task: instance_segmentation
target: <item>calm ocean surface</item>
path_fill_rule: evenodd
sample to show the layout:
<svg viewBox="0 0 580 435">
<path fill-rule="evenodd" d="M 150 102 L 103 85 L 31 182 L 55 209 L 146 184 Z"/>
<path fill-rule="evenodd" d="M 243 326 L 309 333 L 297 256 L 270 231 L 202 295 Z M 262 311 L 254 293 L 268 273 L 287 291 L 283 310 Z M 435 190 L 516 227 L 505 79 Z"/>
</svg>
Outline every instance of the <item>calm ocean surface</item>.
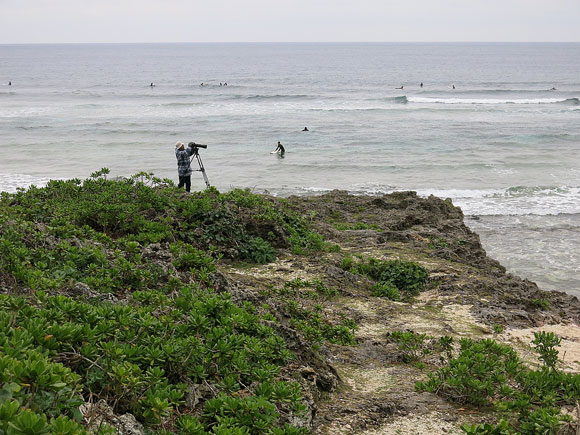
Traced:
<svg viewBox="0 0 580 435">
<path fill-rule="evenodd" d="M 145 169 L 163 177 L 177 178 L 174 145 L 177 140 L 209 144 L 201 154 L 211 183 L 221 190 L 242 186 L 279 195 L 317 193 L 340 187 L 355 193 L 379 194 L 404 189 L 451 198 L 469 216 L 465 221 L 480 234 L 486 250 L 513 272 L 537 282 L 542 288 L 564 290 L 580 296 L 580 44 L 376 44 L 184 44 L 0 45 L 0 190 L 10 191 L 53 178 L 87 177 L 91 172 L 107 166 L 113 176 L 130 175 Z M 279 139 L 286 148 L 285 159 L 270 154 Z M 192 174 L 193 188 L 204 188 L 201 173 Z"/>
</svg>

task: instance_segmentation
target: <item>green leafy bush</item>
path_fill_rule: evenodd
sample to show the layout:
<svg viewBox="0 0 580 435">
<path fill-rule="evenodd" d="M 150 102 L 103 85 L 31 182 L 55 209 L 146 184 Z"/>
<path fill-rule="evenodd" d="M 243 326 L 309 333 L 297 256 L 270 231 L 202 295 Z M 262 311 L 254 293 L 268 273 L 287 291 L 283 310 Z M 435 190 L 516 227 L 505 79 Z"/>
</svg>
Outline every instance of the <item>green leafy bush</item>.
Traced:
<svg viewBox="0 0 580 435">
<path fill-rule="evenodd" d="M 419 361 L 424 356 L 432 352 L 428 342 L 433 337 L 429 337 L 425 334 L 419 334 L 409 331 L 394 331 L 389 334 L 389 340 L 398 343 L 398 348 L 401 353 L 403 362 L 409 363 Z"/>
<path fill-rule="evenodd" d="M 391 300 L 398 301 L 400 300 L 400 294 L 399 290 L 393 283 L 389 282 L 378 282 L 373 285 L 372 290 L 372 295 L 379 297 L 385 297 Z"/>
<path fill-rule="evenodd" d="M 558 352 L 555 348 L 560 345 L 561 339 L 552 332 L 539 331 L 534 333 L 534 339 L 532 343 L 534 344 L 536 352 L 539 354 L 539 358 L 548 369 L 555 369 L 558 361 Z"/>
<path fill-rule="evenodd" d="M 63 416 L 47 419 L 46 415 L 36 413 L 27 409 L 23 409 L 20 403 L 14 400 L 7 400 L 0 404 L 0 433 L 12 435 L 44 434 L 63 435 L 79 435 L 88 433 L 81 425 Z"/>
<path fill-rule="evenodd" d="M 489 339 L 477 341 L 469 339 L 461 339 L 458 357 L 448 359 L 448 364 L 430 375 L 428 381 L 416 383 L 417 391 L 431 391 L 458 402 L 471 404 L 477 406 L 494 406 L 502 415 L 511 416 L 515 413 L 517 419 L 511 422 L 505 419 L 496 424 L 483 423 L 478 425 L 465 425 L 461 428 L 468 434 L 556 434 L 563 424 L 569 420 L 568 416 L 560 414 L 559 406 L 566 404 L 571 405 L 580 399 L 580 375 L 560 372 L 556 369 L 557 352 L 554 348 L 560 343 L 559 339 L 550 333 L 536 333 L 534 342 L 537 351 L 544 364 L 538 371 L 526 368 L 512 348 Z"/>
<path fill-rule="evenodd" d="M 9 340 L 4 334 L 4 345 L 13 344 L 14 346 L 11 350 L 13 357 L 0 352 L 0 400 L 15 400 L 22 404 L 32 411 L 51 417 L 64 415 L 80 420 L 81 417 L 77 407 L 84 402 L 80 396 L 79 376 L 57 363 L 52 362 L 39 351 L 27 349 L 31 346 L 22 345 L 27 341 Z"/>
<path fill-rule="evenodd" d="M 550 304 L 549 300 L 545 299 L 532 298 L 531 300 L 530 298 L 530 304 L 540 309 L 541 310 L 549 310 L 550 306 Z"/>
<path fill-rule="evenodd" d="M 322 313 L 322 306 L 316 304 L 312 310 L 301 306 L 297 301 L 289 300 L 286 304 L 287 311 L 291 317 L 290 323 L 303 333 L 305 338 L 310 341 L 318 344 L 327 341 L 342 345 L 352 345 L 356 343 L 354 332 L 357 327 L 355 323 L 349 319 L 343 318 L 339 324 L 332 324 L 329 320 L 325 319 Z"/>
<path fill-rule="evenodd" d="M 399 260 L 389 260 L 385 261 L 371 258 L 357 262 L 352 257 L 348 256 L 342 260 L 341 267 L 352 272 L 367 276 L 377 282 L 377 285 L 373 288 L 373 292 L 380 293 L 382 287 L 386 288 L 384 292 L 396 297 L 395 293 L 392 289 L 393 286 L 403 293 L 405 297 L 411 297 L 416 295 L 424 289 L 428 275 L 427 270 L 422 266 L 416 263 Z"/>
<path fill-rule="evenodd" d="M 355 263 L 354 258 L 350 255 L 346 255 L 342 260 L 340 266 L 343 270 L 350 271 L 353 267 Z"/>
<path fill-rule="evenodd" d="M 274 261 L 276 257 L 276 253 L 273 247 L 266 241 L 259 237 L 252 237 L 246 244 L 242 251 L 241 250 L 242 257 L 254 262 L 262 264 L 268 263 Z"/>
<path fill-rule="evenodd" d="M 51 181 L 46 187 L 0 195 L 0 281 L 12 283 L 24 296 L 0 295 L 0 433 L 84 433 L 78 409 L 83 397 L 107 401 L 117 413 L 132 412 L 150 431 L 193 433 L 304 433 L 288 424 L 293 414 L 304 412 L 300 390 L 294 383 L 279 381 L 280 370 L 293 359 L 284 342 L 268 324 L 272 316 L 261 316 L 252 304 L 235 304 L 228 292 L 217 293 L 211 286 L 216 260 L 222 256 L 264 263 L 276 259 L 274 245 L 309 254 L 326 246 L 321 236 L 310 229 L 307 221 L 289 210 L 286 204 L 239 190 L 222 194 L 213 189 L 186 195 L 167 180 L 160 180 L 145 172 L 123 181 L 106 180 L 107 170 L 100 170 L 87 180 Z M 318 313 L 301 320 L 327 340 L 344 341 L 351 337 L 352 323 L 331 324 Z M 319 282 L 310 282 L 306 291 L 321 299 L 337 294 Z M 206 391 L 194 410 L 188 407 L 188 397 L 194 385 Z M 112 293 L 119 303 L 104 302 L 99 293 Z M 79 296 L 76 300 L 60 293 Z"/>
<path fill-rule="evenodd" d="M 101 242 L 122 239 L 146 246 L 152 243 L 181 241 L 206 251 L 213 245 L 221 254 L 259 262 L 271 261 L 276 253 L 260 229 L 276 227 L 285 235 L 296 253 L 307 253 L 321 250 L 326 246 L 321 236 L 309 228 L 308 222 L 288 209 L 282 202 L 269 201 L 246 190 L 235 190 L 221 195 L 214 187 L 185 197 L 170 183 L 145 175 L 121 181 L 111 181 L 98 177 L 85 180 L 52 181 L 44 188 L 33 188 L 10 195 L 3 195 L 0 204 L 0 227 L 3 231 L 0 246 L 5 257 L 13 256 L 12 261 L 8 258 L 3 262 L 15 268 L 18 263 L 26 266 L 27 252 L 21 252 L 22 247 L 31 250 L 42 238 L 46 239 L 46 232 L 57 232 L 62 237 L 93 238 L 97 233 Z M 88 250 L 102 261 L 103 246 L 90 246 Z M 48 252 L 30 252 L 33 265 Z M 9 247 L 15 241 L 21 241 L 13 250 Z M 148 183 L 136 181 L 144 177 Z M 71 256 L 79 257 L 77 252 L 71 252 Z"/>
<path fill-rule="evenodd" d="M 517 354 L 512 348 L 489 339 L 474 341 L 470 339 L 460 339 L 460 353 L 456 358 L 452 358 L 444 368 L 429 376 L 429 381 L 417 383 L 417 390 L 422 391 L 431 391 L 463 403 L 469 403 L 475 405 L 490 404 L 490 398 L 498 396 L 508 396 L 513 392 L 506 384 L 508 377 L 515 377 L 520 373 L 522 364 Z"/>
</svg>

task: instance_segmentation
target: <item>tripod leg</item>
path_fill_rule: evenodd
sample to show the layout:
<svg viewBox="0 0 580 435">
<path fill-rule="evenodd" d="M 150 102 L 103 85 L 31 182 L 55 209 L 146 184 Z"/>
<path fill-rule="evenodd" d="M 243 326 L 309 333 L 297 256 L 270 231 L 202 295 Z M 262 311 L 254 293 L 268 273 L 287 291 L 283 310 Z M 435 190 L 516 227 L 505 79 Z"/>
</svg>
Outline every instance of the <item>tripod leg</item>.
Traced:
<svg viewBox="0 0 580 435">
<path fill-rule="evenodd" d="M 209 188 L 210 187 L 210 183 L 205 171 L 205 169 L 203 165 L 203 163 L 199 154 L 196 154 L 196 157 L 205 182 L 207 188 L 208 187 Z"/>
</svg>

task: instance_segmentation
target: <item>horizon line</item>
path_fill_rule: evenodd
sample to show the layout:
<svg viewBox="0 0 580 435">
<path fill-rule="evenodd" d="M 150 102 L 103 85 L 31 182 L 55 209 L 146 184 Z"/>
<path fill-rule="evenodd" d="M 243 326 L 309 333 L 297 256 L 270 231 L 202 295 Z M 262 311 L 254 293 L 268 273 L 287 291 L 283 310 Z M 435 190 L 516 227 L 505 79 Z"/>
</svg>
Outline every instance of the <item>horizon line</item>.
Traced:
<svg viewBox="0 0 580 435">
<path fill-rule="evenodd" d="M 0 42 L 0 45 L 85 45 L 108 44 L 112 45 L 119 44 L 135 44 L 133 45 L 142 44 L 579 44 L 580 40 L 574 41 L 161 41 L 136 41 L 130 42 L 126 41 L 110 42 L 19 42 Z"/>
</svg>

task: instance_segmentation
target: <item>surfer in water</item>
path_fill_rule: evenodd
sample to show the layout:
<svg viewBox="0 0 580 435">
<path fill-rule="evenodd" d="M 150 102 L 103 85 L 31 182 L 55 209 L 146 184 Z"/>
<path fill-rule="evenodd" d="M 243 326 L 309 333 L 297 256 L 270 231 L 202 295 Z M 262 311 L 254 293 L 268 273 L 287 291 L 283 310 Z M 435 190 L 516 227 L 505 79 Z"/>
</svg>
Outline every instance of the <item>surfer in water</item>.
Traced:
<svg viewBox="0 0 580 435">
<path fill-rule="evenodd" d="M 403 89 L 403 85 L 402 85 L 399 87 L 394 89 L 398 89 L 402 90 Z"/>
<path fill-rule="evenodd" d="M 423 86 L 423 82 L 422 83 L 421 81 L 420 86 L 422 89 L 424 85 Z"/>
<path fill-rule="evenodd" d="M 305 126 L 303 130 L 301 131 L 309 131 L 309 129 Z"/>
<path fill-rule="evenodd" d="M 285 149 L 283 145 L 278 140 L 276 149 L 272 152 L 271 153 L 271 154 L 278 153 L 278 151 L 281 157 L 284 156 L 285 152 Z"/>
</svg>

